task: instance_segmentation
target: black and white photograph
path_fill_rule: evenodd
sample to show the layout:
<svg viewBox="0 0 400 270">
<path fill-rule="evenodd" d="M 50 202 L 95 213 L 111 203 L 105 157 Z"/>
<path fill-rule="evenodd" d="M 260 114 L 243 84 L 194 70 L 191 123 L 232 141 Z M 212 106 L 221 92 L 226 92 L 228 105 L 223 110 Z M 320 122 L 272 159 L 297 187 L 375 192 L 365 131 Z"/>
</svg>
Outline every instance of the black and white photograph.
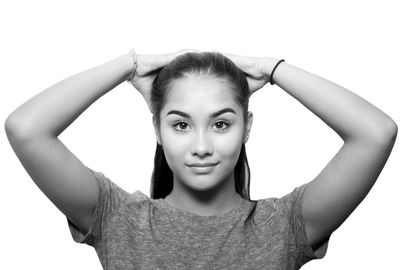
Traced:
<svg viewBox="0 0 400 270">
<path fill-rule="evenodd" d="M 399 10 L 393 1 L 180 1 L 22 1 L 0 3 L 2 84 L 0 111 L 3 128 L 0 138 L 3 177 L 1 202 L 3 242 L 1 269 L 159 269 L 217 270 L 222 269 L 280 269 L 284 270 L 393 269 L 397 267 L 400 219 L 398 212 L 399 148 L 396 140 L 400 121 L 398 67 L 400 61 Z"/>
</svg>

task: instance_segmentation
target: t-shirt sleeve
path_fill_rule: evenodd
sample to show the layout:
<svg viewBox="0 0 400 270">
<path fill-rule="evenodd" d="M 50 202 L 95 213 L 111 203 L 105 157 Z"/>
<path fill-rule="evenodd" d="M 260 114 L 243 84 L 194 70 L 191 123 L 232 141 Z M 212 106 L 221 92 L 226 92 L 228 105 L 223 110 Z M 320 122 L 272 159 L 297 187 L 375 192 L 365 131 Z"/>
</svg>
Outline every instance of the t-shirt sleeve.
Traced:
<svg viewBox="0 0 400 270">
<path fill-rule="evenodd" d="M 278 203 L 285 209 L 284 211 L 288 218 L 288 222 L 289 222 L 287 235 L 291 238 L 291 243 L 293 244 L 293 248 L 289 249 L 292 254 L 289 254 L 294 257 L 297 266 L 300 267 L 309 261 L 315 259 L 322 259 L 325 255 L 327 251 L 329 241 L 331 234 L 325 238 L 315 250 L 312 247 L 308 242 L 306 234 L 305 225 L 302 214 L 302 201 L 304 193 L 309 183 L 306 183 L 297 187 L 291 192 L 284 196 L 278 199 Z"/>
<path fill-rule="evenodd" d="M 123 202 L 125 198 L 130 194 L 113 182 L 102 173 L 91 169 L 87 167 L 94 175 L 100 190 L 98 201 L 93 213 L 93 221 L 88 231 L 85 236 L 72 221 L 67 217 L 68 226 L 73 239 L 76 243 L 84 243 L 91 246 L 96 247 L 98 243 L 101 239 L 102 235 L 106 228 L 109 221 L 116 212 Z"/>
</svg>

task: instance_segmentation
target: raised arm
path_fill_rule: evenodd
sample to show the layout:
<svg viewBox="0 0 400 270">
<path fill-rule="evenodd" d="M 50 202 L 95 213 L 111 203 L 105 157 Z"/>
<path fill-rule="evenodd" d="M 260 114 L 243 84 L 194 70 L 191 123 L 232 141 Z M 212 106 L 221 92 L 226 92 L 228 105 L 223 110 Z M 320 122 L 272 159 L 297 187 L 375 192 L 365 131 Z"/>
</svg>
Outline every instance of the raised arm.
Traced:
<svg viewBox="0 0 400 270">
<path fill-rule="evenodd" d="M 330 81 L 296 67 L 283 61 L 276 69 L 273 78 L 274 83 L 284 90 L 316 115 L 335 131 L 345 142 L 338 152 L 314 180 L 309 182 L 304 194 L 302 205 L 303 216 L 305 223 L 307 236 L 310 244 L 315 248 L 343 223 L 365 197 L 373 186 L 384 166 L 392 150 L 397 134 L 397 125 L 390 117 L 369 102 L 352 92 Z M 260 58 L 239 56 L 226 53 L 247 75 L 251 91 L 256 91 L 269 81 L 271 72 L 279 59 L 264 57 Z"/>
<path fill-rule="evenodd" d="M 392 150 L 397 134 L 397 125 L 389 116 L 367 101 L 354 93 L 330 81 L 293 66 L 283 61 L 276 69 L 273 77 L 274 83 L 295 98 L 327 124 L 343 139 L 344 143 L 339 151 L 319 174 L 309 184 L 304 194 L 302 207 L 308 240 L 313 247 L 317 247 L 324 239 L 340 226 L 361 202 L 373 186 L 384 166 Z M 272 64 L 277 62 L 267 58 L 264 66 L 266 74 L 270 74 Z"/>
<path fill-rule="evenodd" d="M 127 79 L 131 72 L 133 65 L 133 59 L 128 55 L 123 55 L 105 63 L 67 78 L 46 89 L 30 99 L 13 111 L 6 120 L 5 129 L 11 146 L 25 169 L 35 183 L 40 189 L 56 206 L 62 212 L 84 233 L 88 231 L 92 218 L 92 214 L 97 202 L 99 194 L 99 189 L 93 174 L 87 168 L 57 137 L 64 130 L 84 111 L 96 100 L 116 86 Z"/>
</svg>

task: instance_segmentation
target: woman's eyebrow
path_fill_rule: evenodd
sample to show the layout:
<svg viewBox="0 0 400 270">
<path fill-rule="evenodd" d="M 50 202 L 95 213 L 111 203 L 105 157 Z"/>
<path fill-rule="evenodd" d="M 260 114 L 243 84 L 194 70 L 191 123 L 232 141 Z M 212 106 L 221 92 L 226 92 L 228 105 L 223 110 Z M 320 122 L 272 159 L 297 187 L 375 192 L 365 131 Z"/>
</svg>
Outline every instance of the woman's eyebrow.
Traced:
<svg viewBox="0 0 400 270">
<path fill-rule="evenodd" d="M 231 108 L 226 108 L 219 110 L 211 114 L 210 118 L 214 118 L 224 113 L 230 112 L 234 114 L 236 114 L 235 110 L 234 110 Z M 177 110 L 172 110 L 167 113 L 167 116 L 171 114 L 174 114 L 179 115 L 186 118 L 191 119 L 191 116 L 188 114 L 184 112 Z"/>
</svg>

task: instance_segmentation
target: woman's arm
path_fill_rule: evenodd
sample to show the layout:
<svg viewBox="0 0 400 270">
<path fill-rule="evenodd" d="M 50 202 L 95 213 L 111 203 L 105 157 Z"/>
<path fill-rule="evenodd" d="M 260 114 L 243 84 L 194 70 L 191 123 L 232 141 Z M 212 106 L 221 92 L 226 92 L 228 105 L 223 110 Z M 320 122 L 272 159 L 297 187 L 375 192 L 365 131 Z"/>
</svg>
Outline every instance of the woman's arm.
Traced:
<svg viewBox="0 0 400 270">
<path fill-rule="evenodd" d="M 332 128 L 345 142 L 340 150 L 320 173 L 316 178 L 310 181 L 304 194 L 302 209 L 309 243 L 315 247 L 342 224 L 369 192 L 383 168 L 392 150 L 397 134 L 397 125 L 391 118 L 379 109 L 354 93 L 332 82 L 284 62 L 277 67 L 273 76 L 274 83 L 295 98 Z M 269 77 L 273 67 L 277 63 L 277 59 L 264 58 L 262 68 L 265 76 Z"/>
<path fill-rule="evenodd" d="M 133 59 L 127 55 L 118 57 L 103 64 L 69 77 L 41 92 L 20 106 L 7 118 L 5 126 L 8 139 L 14 151 L 25 169 L 34 182 L 61 212 L 68 218 L 85 234 L 89 230 L 93 217 L 92 213 L 98 201 L 99 189 L 94 176 L 86 167 L 57 137 L 69 125 L 88 107 L 100 97 L 120 83 L 127 79 L 133 67 Z"/>
</svg>

